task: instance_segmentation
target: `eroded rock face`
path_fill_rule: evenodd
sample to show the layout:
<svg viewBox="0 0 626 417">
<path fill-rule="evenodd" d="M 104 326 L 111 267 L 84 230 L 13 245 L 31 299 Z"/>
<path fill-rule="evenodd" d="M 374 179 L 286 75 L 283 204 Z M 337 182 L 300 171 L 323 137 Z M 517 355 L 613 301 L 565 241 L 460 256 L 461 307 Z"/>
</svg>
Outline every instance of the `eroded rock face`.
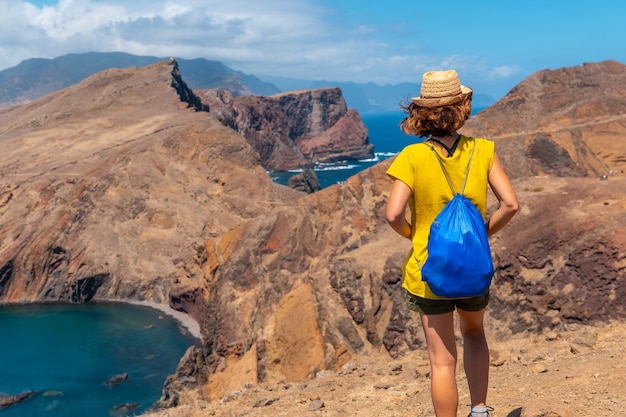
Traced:
<svg viewBox="0 0 626 417">
<path fill-rule="evenodd" d="M 504 163 L 510 176 L 517 178 L 539 175 L 567 177 L 588 176 L 596 178 L 626 169 L 626 72 L 626 65 L 615 61 L 603 62 L 553 70 L 540 71 L 525 79 L 498 102 L 469 120 L 461 131 L 470 136 L 490 138 L 496 142 L 496 149 Z"/>
<path fill-rule="evenodd" d="M 0 111 L 0 140 L 2 144 L 0 159 L 0 237 L 0 298 L 6 302 L 23 302 L 39 300 L 84 302 L 94 299 L 135 299 L 169 303 L 201 320 L 204 315 L 203 286 L 188 284 L 202 276 L 201 271 L 190 270 L 204 242 L 278 205 L 286 204 L 303 194 L 273 183 L 259 163 L 258 156 L 245 140 L 215 120 L 181 78 L 175 61 L 129 70 L 109 70 L 91 77 L 79 84 L 23 106 Z"/>
<path fill-rule="evenodd" d="M 302 381 L 325 369 L 338 369 L 357 354 L 378 354 L 381 348 L 396 355 L 414 348 L 422 343 L 417 328 L 416 317 L 409 317 L 404 307 L 399 272 L 408 245 L 386 225 L 383 214 L 390 182 L 384 173 L 384 164 L 348 180 L 345 185 L 330 187 L 297 201 L 293 206 L 278 208 L 243 225 L 206 244 L 206 263 L 199 266 L 208 273 L 205 280 L 210 288 L 204 331 L 211 377 L 209 381 L 219 378 L 221 386 L 231 380 L 241 378 L 242 370 L 233 364 L 244 358 L 251 348 L 256 350 L 249 374 L 260 381 Z"/>
<path fill-rule="evenodd" d="M 491 241 L 498 272 L 493 288 L 494 300 L 492 308 L 499 318 L 509 322 L 508 328 L 513 332 L 539 331 L 545 328 L 556 328 L 565 323 L 591 323 L 626 318 L 626 290 L 624 284 L 626 275 L 626 177 L 622 175 L 605 181 L 583 178 L 554 179 L 550 178 L 529 178 L 515 183 L 522 203 L 522 210 L 508 227 Z"/>
<path fill-rule="evenodd" d="M 302 285 L 313 285 L 319 307 L 319 328 L 324 330 L 326 369 L 335 369 L 355 355 L 373 355 L 379 347 L 394 357 L 423 345 L 422 331 L 415 316 L 405 308 L 400 280 L 400 271 L 409 243 L 395 236 L 384 222 L 384 208 L 391 184 L 383 172 L 391 161 L 386 161 L 338 185 L 299 200 L 297 207 L 283 208 L 248 223 L 233 236 L 224 235 L 227 245 L 219 239 L 206 246 L 208 259 L 223 259 L 203 269 L 213 271 L 208 279 L 216 288 L 215 293 L 234 293 L 237 306 L 219 307 L 217 297 L 209 301 L 208 338 L 207 350 L 215 371 L 225 380 L 235 380 L 238 372 L 229 365 L 233 357 L 242 356 L 241 346 L 255 346 L 259 372 L 255 377 L 268 382 L 289 379 L 277 362 L 268 361 L 265 337 L 276 335 L 260 329 L 275 329 L 276 322 L 269 318 L 278 313 L 280 301 Z M 622 306 L 626 297 L 618 283 L 623 283 L 626 257 L 622 235 L 626 224 L 626 177 L 616 175 L 605 181 L 587 177 L 583 166 L 545 133 L 536 133 L 527 153 L 534 161 L 524 160 L 510 168 L 520 174 L 520 167 L 541 166 L 541 172 L 564 178 L 528 176 L 531 169 L 514 181 L 522 206 L 521 213 L 491 242 L 497 267 L 488 322 L 491 331 L 497 338 L 524 331 L 535 332 L 573 322 L 589 322 L 624 318 L 626 314 Z M 257 251 L 243 250 L 234 240 L 248 240 L 255 236 Z M 517 158 L 504 147 L 499 153 L 506 164 Z M 309 375 L 317 368 L 309 364 L 298 374 Z M 288 358 L 290 354 L 275 347 L 278 356 Z M 498 145 L 506 139 L 495 137 Z M 233 329 L 232 322 L 243 324 Z M 291 342 L 301 344 L 295 336 Z M 232 277 L 227 281 L 222 274 Z"/>
<path fill-rule="evenodd" d="M 208 379 L 219 383 L 199 384 L 213 399 L 222 387 L 255 382 L 301 381 L 324 369 L 336 370 L 356 356 L 370 356 L 384 353 L 396 357 L 425 345 L 417 316 L 405 308 L 400 272 L 409 242 L 396 236 L 384 222 L 384 207 L 391 184 L 384 174 L 388 160 L 348 180 L 346 184 L 328 188 L 298 201 L 296 207 L 283 207 L 247 223 L 240 229 L 207 244 L 207 259 L 221 259 L 220 264 L 204 265 L 214 295 L 207 303 L 206 349 L 210 372 Z M 514 185 L 522 202 L 522 210 L 504 231 L 492 239 L 496 270 L 488 319 L 489 334 L 503 338 L 513 333 L 536 332 L 570 323 L 626 319 L 623 284 L 626 256 L 623 233 L 626 229 L 626 181 L 625 177 L 603 181 L 587 178 L 534 178 L 515 180 Z M 308 310 L 306 306 L 312 296 L 315 300 L 317 311 Z M 298 357 L 296 352 L 307 352 L 308 361 Z M 324 355 L 324 363 L 312 359 Z M 294 323 L 303 331 L 293 331 Z M 252 245 L 236 244 L 255 241 Z"/>
<path fill-rule="evenodd" d="M 318 162 L 332 162 L 349 159 L 367 159 L 373 157 L 373 145 L 369 144 L 367 129 L 356 111 L 348 109 L 340 89 L 336 88 L 288 92 L 269 97 L 255 96 L 236 97 L 225 91 L 211 90 L 202 90 L 198 92 L 204 103 L 211 107 L 213 113 L 223 124 L 232 128 L 246 139 L 260 155 L 262 165 L 267 169 L 280 171 L 303 167 L 309 167 Z"/>
<path fill-rule="evenodd" d="M 200 385 L 212 399 L 247 382 L 306 379 L 323 369 L 336 369 L 358 352 L 376 352 L 385 343 L 399 352 L 407 347 L 402 338 L 385 336 L 385 316 L 398 309 L 390 292 L 376 289 L 391 267 L 385 255 L 376 260 L 375 268 L 351 258 L 374 230 L 393 236 L 378 214 L 384 205 L 385 192 L 367 174 L 354 178 L 349 188 L 331 186 L 327 193 L 309 202 L 303 193 L 273 183 L 248 142 L 214 118 L 185 86 L 172 62 L 131 70 L 111 70 L 94 76 L 77 85 L 29 104 L 0 112 L 0 138 L 2 142 L 0 196 L 2 246 L 0 252 L 0 297 L 2 302 L 119 300 L 132 299 L 165 303 L 194 317 L 202 327 L 203 347 L 191 350 L 179 368 L 179 377 L 168 382 L 164 402 L 177 404 L 176 390 Z M 356 293 L 363 299 L 356 310 L 348 311 L 330 284 L 331 270 L 344 262 L 355 270 L 343 268 L 343 275 L 332 280 L 339 287 L 353 282 L 373 287 Z M 340 108 L 327 112 L 331 120 L 316 119 L 315 129 L 332 128 L 345 119 Z M 374 251 L 381 255 L 392 248 L 387 246 Z M 346 255 L 346 260 L 336 260 L 336 254 Z M 390 286 L 399 287 L 397 277 Z"/>
<path fill-rule="evenodd" d="M 0 112 L 0 172 L 0 298 L 4 303 L 43 300 L 150 300 L 167 304 L 196 318 L 202 330 L 202 346 L 191 348 L 164 389 L 162 406 L 179 405 L 186 390 L 196 390 L 204 399 L 217 399 L 247 384 L 307 380 L 323 369 L 337 370 L 357 356 L 392 358 L 424 346 L 419 319 L 404 304 L 400 270 L 410 245 L 386 224 L 384 213 L 392 181 L 384 174 L 391 160 L 385 161 L 339 184 L 309 195 L 273 183 L 247 140 L 214 118 L 220 108 L 211 102 L 209 113 L 180 97 L 193 97 L 181 84 L 172 89 L 176 66 L 166 63 L 140 69 L 103 72 L 78 85 L 22 107 Z M 626 178 L 614 175 L 604 182 L 592 177 L 520 177 L 513 182 L 521 200 L 521 210 L 508 227 L 491 240 L 497 268 L 488 323 L 495 338 L 527 330 L 534 331 L 573 322 L 624 318 L 624 299 Z M 553 169 L 578 170 L 577 160 L 565 169 L 559 161 Z M 503 147 L 502 160 L 514 159 Z M 332 125 L 316 122 L 320 129 Z"/>
</svg>

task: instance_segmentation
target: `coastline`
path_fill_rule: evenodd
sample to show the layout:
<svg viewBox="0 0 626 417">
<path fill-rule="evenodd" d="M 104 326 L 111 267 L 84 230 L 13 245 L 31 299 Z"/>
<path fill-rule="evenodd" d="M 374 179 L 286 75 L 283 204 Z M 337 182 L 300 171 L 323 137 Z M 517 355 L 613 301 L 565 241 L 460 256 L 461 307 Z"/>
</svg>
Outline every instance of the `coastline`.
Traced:
<svg viewBox="0 0 626 417">
<path fill-rule="evenodd" d="M 201 341 L 201 333 L 199 324 L 187 314 L 173 309 L 167 305 L 151 301 L 144 301 L 128 299 L 98 299 L 91 302 L 96 303 L 100 302 L 107 303 L 123 303 L 147 307 L 160 311 L 173 318 L 193 337 Z M 13 305 L 40 304 L 46 304 L 63 303 L 63 301 L 41 301 L 27 302 L 23 301 L 19 302 L 5 302 L 0 300 L 0 307 L 9 307 Z"/>
<path fill-rule="evenodd" d="M 153 308 L 153 309 L 158 310 L 172 317 L 176 320 L 196 339 L 201 340 L 201 333 L 199 324 L 187 314 L 173 309 L 167 305 L 151 301 L 143 301 L 127 299 L 121 300 L 108 300 L 112 302 L 122 302 L 130 304 Z"/>
</svg>

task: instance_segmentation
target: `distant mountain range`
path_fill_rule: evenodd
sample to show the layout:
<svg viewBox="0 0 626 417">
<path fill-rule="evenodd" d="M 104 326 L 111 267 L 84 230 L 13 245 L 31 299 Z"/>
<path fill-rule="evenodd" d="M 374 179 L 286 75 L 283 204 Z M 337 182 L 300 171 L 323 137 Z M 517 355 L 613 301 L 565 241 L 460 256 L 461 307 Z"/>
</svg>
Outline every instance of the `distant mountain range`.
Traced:
<svg viewBox="0 0 626 417">
<path fill-rule="evenodd" d="M 420 93 L 420 83 L 405 83 L 380 86 L 373 83 L 338 82 L 334 81 L 293 79 L 270 76 L 253 76 L 233 69 L 220 62 L 199 58 L 192 60 L 176 58 L 183 78 L 191 89 L 217 89 L 226 90 L 237 96 L 256 95 L 268 96 L 282 92 L 304 89 L 313 89 L 329 87 L 341 87 L 345 100 L 349 107 L 358 110 L 360 114 L 388 112 L 398 110 L 401 103 Z M 116 68 L 141 67 L 171 58 L 168 57 L 140 56 L 119 52 L 88 52 L 61 56 L 53 59 L 35 58 L 26 60 L 14 67 L 0 71 L 0 107 L 9 107 L 30 101 L 77 83 L 94 74 L 107 69 Z M 474 107 L 487 107 L 496 101 L 491 97 L 477 94 L 474 98 Z"/>
<path fill-rule="evenodd" d="M 91 53 L 70 54 L 52 59 L 35 58 L 26 60 L 14 67 L 0 71 L 0 106 L 5 107 L 24 103 L 78 83 L 89 76 L 108 69 L 115 68 L 141 67 L 170 59 L 150 56 L 137 56 L 125 53 L 103 53 L 89 52 Z M 220 62 L 203 59 L 186 60 L 176 58 L 187 85 L 196 89 L 210 89 L 217 88 L 227 90 L 236 95 L 272 95 L 280 92 L 278 88 L 257 78 L 232 69 Z"/>
</svg>

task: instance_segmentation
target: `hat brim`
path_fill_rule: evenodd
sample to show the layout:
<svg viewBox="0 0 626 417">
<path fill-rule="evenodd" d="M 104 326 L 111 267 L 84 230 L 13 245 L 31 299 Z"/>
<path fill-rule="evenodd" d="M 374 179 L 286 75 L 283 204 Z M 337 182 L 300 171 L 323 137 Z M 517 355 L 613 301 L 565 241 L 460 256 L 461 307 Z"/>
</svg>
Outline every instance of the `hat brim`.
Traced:
<svg viewBox="0 0 626 417">
<path fill-rule="evenodd" d="M 461 85 L 461 93 L 457 95 L 445 97 L 423 98 L 421 96 L 412 98 L 412 102 L 417 105 L 423 107 L 437 107 L 455 104 L 461 101 L 473 92 L 471 88 Z"/>
</svg>

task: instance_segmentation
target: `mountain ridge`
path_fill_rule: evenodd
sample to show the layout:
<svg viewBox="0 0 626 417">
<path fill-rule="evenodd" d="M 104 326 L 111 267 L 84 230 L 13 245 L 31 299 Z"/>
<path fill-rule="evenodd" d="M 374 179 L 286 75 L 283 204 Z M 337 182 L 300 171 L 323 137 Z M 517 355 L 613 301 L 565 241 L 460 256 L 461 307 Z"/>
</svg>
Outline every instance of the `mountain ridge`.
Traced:
<svg viewBox="0 0 626 417">
<path fill-rule="evenodd" d="M 157 63 L 169 59 L 150 56 L 138 56 L 121 52 L 91 52 L 70 54 L 51 59 L 39 58 L 28 59 L 14 67 L 0 71 L 0 108 L 24 103 L 75 84 L 96 73 L 113 68 L 141 67 Z M 219 87 L 236 95 L 246 95 L 251 94 L 270 95 L 280 92 L 277 88 L 254 77 L 234 70 L 220 62 L 200 58 L 191 60 L 176 59 L 188 84 L 192 83 L 194 88 L 215 88 Z"/>
<path fill-rule="evenodd" d="M 279 93 L 304 89 L 341 88 L 348 106 L 362 114 L 384 112 L 398 111 L 405 100 L 412 95 L 419 95 L 420 83 L 404 83 L 380 86 L 372 83 L 338 82 L 333 81 L 290 79 L 279 77 L 250 75 L 233 69 L 220 62 L 201 58 L 188 59 L 176 58 L 184 78 L 192 89 L 218 89 L 225 90 L 236 96 L 258 95 L 269 96 Z M 168 59 L 149 56 L 139 56 L 121 52 L 88 52 L 69 54 L 50 59 L 44 58 L 32 58 L 24 61 L 16 66 L 0 71 L 0 108 L 23 103 L 77 83 L 88 76 L 109 68 L 126 68 L 134 66 L 144 66 Z M 475 107 L 486 107 L 494 102 L 492 97 L 475 93 L 474 102 Z"/>
<path fill-rule="evenodd" d="M 510 176 L 516 178 L 537 175 L 572 176 L 588 176 L 597 178 L 624 171 L 626 167 L 626 149 L 624 136 L 626 125 L 626 64 L 611 60 L 552 70 L 537 71 L 514 87 L 505 97 L 467 121 L 461 132 L 471 136 L 486 137 L 494 141 Z"/>
</svg>

